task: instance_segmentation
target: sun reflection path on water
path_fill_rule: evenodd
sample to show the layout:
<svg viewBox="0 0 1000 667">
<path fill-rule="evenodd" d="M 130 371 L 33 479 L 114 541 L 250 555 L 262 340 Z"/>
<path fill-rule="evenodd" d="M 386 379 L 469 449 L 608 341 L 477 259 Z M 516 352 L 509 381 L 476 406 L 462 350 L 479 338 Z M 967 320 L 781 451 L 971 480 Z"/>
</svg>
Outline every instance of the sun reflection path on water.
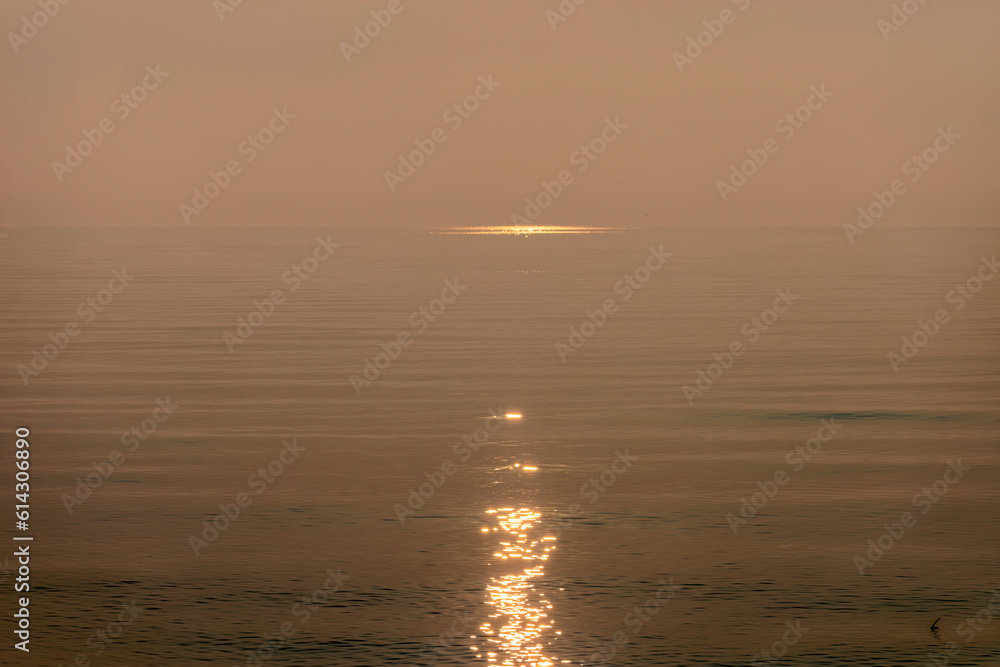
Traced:
<svg viewBox="0 0 1000 667">
<path fill-rule="evenodd" d="M 545 635 L 553 628 L 547 612 L 553 607 L 540 591 L 536 590 L 532 580 L 544 574 L 544 564 L 555 547 L 555 536 L 540 535 L 539 521 L 542 514 L 528 508 L 517 509 L 508 507 L 487 510 L 498 526 L 481 529 L 486 533 L 497 532 L 501 538 L 492 564 L 505 570 L 513 566 L 513 572 L 492 577 L 487 590 L 488 597 L 487 604 L 496 608 L 489 618 L 496 620 L 483 623 L 480 629 L 482 635 L 473 635 L 477 657 L 486 656 L 488 664 L 506 667 L 546 667 L 556 664 L 556 658 L 547 655 Z"/>
</svg>

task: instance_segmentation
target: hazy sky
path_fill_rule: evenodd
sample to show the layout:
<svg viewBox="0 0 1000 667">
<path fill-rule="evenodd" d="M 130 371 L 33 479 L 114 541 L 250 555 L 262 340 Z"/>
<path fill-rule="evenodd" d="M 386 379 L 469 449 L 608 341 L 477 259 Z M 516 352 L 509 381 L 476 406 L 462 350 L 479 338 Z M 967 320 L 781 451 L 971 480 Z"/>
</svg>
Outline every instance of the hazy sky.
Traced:
<svg viewBox="0 0 1000 667">
<path fill-rule="evenodd" d="M 188 216 L 191 226 L 275 225 L 404 226 L 504 225 L 564 169 L 573 179 L 534 223 L 553 225 L 630 225 L 841 226 L 897 178 L 905 188 L 884 216 L 886 226 L 993 226 L 1000 220 L 997 188 L 1000 105 L 1000 1 L 957 0 L 904 3 L 918 11 L 888 33 L 894 2 L 875 0 L 587 0 L 559 24 L 549 25 L 560 0 L 399 0 L 400 11 L 348 62 L 341 46 L 391 3 L 386 0 L 245 0 L 220 20 L 217 0 L 71 0 L 36 33 L 22 22 L 51 0 L 4 0 L 0 12 L 4 33 L 0 225 L 96 225 L 185 226 L 179 204 L 193 206 L 194 192 L 234 159 L 240 170 L 202 212 Z M 384 174 L 439 127 L 446 140 L 392 192 Z M 770 137 L 778 150 L 724 202 L 718 183 Z M 72 171 L 52 166 L 107 117 L 114 128 Z M 832 93 L 793 134 L 775 124 L 809 99 L 812 85 Z M 933 144 L 941 127 L 960 135 L 927 171 L 903 164 Z M 476 91 L 481 75 L 501 84 L 460 123 L 444 112 Z M 271 122 L 274 107 L 295 115 L 262 151 L 240 144 Z M 593 162 L 573 152 L 600 136 L 608 117 L 627 125 Z M 707 26 L 722 32 L 679 71 L 675 56 Z M 153 89 L 132 109 L 116 99 L 144 81 Z M 170 74 L 159 83 L 147 73 L 147 65 Z M 711 24 L 726 9 L 730 24 Z"/>
</svg>

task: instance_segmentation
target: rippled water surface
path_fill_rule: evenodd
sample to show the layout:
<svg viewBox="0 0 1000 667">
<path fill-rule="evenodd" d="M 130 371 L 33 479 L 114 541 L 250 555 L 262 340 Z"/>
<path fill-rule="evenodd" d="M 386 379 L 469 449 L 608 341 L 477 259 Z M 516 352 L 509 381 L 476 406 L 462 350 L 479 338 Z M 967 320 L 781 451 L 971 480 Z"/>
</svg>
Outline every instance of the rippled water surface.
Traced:
<svg viewBox="0 0 1000 667">
<path fill-rule="evenodd" d="M 30 658 L 3 646 L 3 664 L 71 664 L 82 652 L 94 665 L 547 665 L 594 663 L 625 665 L 745 665 L 765 650 L 781 665 L 922 665 L 955 641 L 951 665 L 999 665 L 1000 618 L 971 633 L 966 617 L 994 618 L 1000 547 L 998 465 L 999 277 L 967 299 L 947 296 L 996 252 L 997 233 L 872 230 L 850 245 L 841 231 L 611 231 L 599 233 L 464 234 L 319 229 L 11 231 L 0 247 L 3 423 L 11 454 L 15 426 L 31 427 L 32 643 Z M 942 308 L 949 318 L 897 373 L 886 358 Z M 17 369 L 74 321 L 80 330 L 25 386 Z M 84 501 L 73 502 L 75 488 L 117 449 L 125 459 Z M 907 511 L 912 523 L 860 574 L 857 560 Z M 135 276 L 100 312 L 84 305 L 106 287 L 115 269 Z M 134 599 L 141 613 L 108 645 L 96 633 L 116 633 L 121 604 Z M 283 293 L 259 327 L 236 328 L 276 289 Z M 317 247 L 317 237 L 338 245 L 330 258 L 293 271 Z M 238 498 L 250 499 L 237 517 L 204 526 Z M 140 442 L 122 434 L 144 422 L 157 427 Z M 168 396 L 173 413 L 149 422 Z M 11 456 L 3 488 L 13 495 Z M 645 264 L 652 249 L 672 256 Z M 937 502 L 914 498 L 926 488 Z"/>
</svg>

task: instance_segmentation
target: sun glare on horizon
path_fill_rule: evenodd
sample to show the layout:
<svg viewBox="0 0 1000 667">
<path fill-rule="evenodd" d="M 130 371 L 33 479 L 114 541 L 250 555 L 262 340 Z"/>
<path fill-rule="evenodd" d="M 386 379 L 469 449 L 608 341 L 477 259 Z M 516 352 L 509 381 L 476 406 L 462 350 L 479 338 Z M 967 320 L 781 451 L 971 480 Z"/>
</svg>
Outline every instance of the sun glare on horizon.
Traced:
<svg viewBox="0 0 1000 667">
<path fill-rule="evenodd" d="M 551 226 L 547 225 L 529 226 L 513 226 L 456 227 L 431 229 L 429 233 L 440 234 L 480 234 L 503 235 L 515 235 L 524 236 L 538 234 L 574 234 L 597 233 L 618 233 L 628 231 L 626 228 L 610 227 Z"/>
</svg>

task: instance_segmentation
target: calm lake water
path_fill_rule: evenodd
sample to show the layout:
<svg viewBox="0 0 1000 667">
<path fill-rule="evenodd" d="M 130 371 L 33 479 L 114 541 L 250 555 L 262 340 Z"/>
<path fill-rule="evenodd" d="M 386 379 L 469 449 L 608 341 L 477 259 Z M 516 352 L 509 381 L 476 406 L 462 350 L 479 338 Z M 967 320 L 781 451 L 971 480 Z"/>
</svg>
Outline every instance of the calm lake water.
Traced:
<svg viewBox="0 0 1000 667">
<path fill-rule="evenodd" d="M 31 654 L 14 651 L 9 627 L 2 664 L 69 665 L 82 653 L 93 665 L 527 665 L 603 663 L 618 665 L 748 665 L 753 658 L 782 665 L 920 665 L 955 641 L 949 665 L 1000 665 L 1000 605 L 990 589 L 1000 589 L 999 277 L 966 298 L 947 295 L 973 276 L 998 247 L 996 231 L 901 231 L 873 228 L 850 245 L 842 231 L 636 230 L 609 233 L 508 235 L 318 229 L 25 231 L 12 228 L 0 247 L 5 458 L 4 489 L 12 501 L 14 429 L 31 429 Z M 74 321 L 80 330 L 25 387 L 18 369 Z M 887 358 L 941 309 L 948 318 L 896 373 Z M 121 464 L 94 490 L 76 486 L 111 456 Z M 569 337 L 609 300 L 614 300 L 602 326 Z M 206 532 L 205 524 L 238 499 L 250 503 Z M 134 600 L 141 613 L 120 630 L 121 603 Z M 116 294 L 100 294 L 122 269 L 133 278 Z M 870 546 L 881 538 L 884 555 L 859 566 Z M 3 574 L 5 609 L 13 610 L 12 576 Z M 257 321 L 255 299 L 269 316 L 238 331 L 238 317 Z M 724 353 L 739 342 L 743 352 L 730 363 Z"/>
</svg>

